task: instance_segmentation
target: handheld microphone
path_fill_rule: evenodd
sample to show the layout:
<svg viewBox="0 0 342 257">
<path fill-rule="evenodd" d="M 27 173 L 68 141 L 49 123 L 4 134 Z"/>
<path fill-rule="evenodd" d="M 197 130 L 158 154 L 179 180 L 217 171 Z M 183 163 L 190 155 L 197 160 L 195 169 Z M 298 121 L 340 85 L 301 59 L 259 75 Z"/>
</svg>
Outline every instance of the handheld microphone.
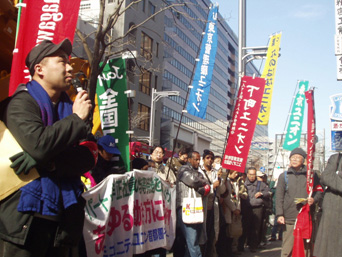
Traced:
<svg viewBox="0 0 342 257">
<path fill-rule="evenodd" d="M 75 74 L 75 78 L 72 79 L 71 82 L 74 87 L 75 88 L 77 92 L 81 92 L 79 91 L 87 89 L 86 88 L 87 78 L 83 71 L 79 72 Z M 83 81 L 85 85 L 82 84 Z"/>
</svg>

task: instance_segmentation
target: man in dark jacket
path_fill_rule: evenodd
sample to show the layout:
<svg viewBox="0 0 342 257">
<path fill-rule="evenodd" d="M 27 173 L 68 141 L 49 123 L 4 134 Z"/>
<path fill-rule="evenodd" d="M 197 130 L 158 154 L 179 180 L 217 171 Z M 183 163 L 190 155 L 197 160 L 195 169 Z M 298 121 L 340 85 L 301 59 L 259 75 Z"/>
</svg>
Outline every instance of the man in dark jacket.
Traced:
<svg viewBox="0 0 342 257">
<path fill-rule="evenodd" d="M 263 182 L 257 180 L 256 172 L 256 168 L 250 167 L 247 172 L 247 178 L 245 184 L 248 193 L 247 206 L 248 206 L 246 215 L 248 216 L 246 220 L 249 224 L 246 227 L 248 228 L 247 237 L 251 252 L 256 252 L 257 247 L 260 242 L 260 234 L 262 222 L 263 214 L 264 201 L 268 199 L 270 195 L 269 187 Z"/>
<path fill-rule="evenodd" d="M 304 150 L 300 148 L 296 148 L 290 152 L 290 168 L 279 176 L 276 193 L 276 210 L 277 222 L 283 225 L 283 232 L 282 257 L 288 256 L 292 256 L 292 251 L 294 239 L 293 233 L 295 221 L 300 210 L 303 204 L 295 204 L 295 198 L 305 198 L 310 206 L 314 203 L 319 201 L 323 196 L 322 192 L 318 191 L 313 193 L 312 197 L 309 197 L 306 189 L 307 181 L 307 170 L 304 161 L 306 157 L 306 154 Z M 304 245 L 307 256 L 311 256 L 310 253 L 311 245 L 304 240 Z M 314 176 L 314 189 L 319 183 L 318 178 Z"/>
<path fill-rule="evenodd" d="M 8 105 L 4 119 L 5 123 L 24 151 L 12 159 L 17 174 L 21 172 L 29 172 L 30 168 L 35 165 L 40 176 L 0 202 L 0 256 L 19 256 L 23 257 L 34 256 L 64 257 L 69 255 L 71 247 L 76 246 L 82 236 L 84 213 L 84 201 L 81 196 L 83 190 L 83 186 L 80 180 L 80 175 L 88 171 L 95 165 L 97 158 L 97 147 L 95 142 L 85 140 L 89 132 L 86 125 L 86 121 L 92 107 L 86 91 L 81 91 L 77 95 L 73 104 L 65 92 L 69 88 L 72 77 L 72 69 L 68 58 L 72 50 L 71 42 L 67 38 L 57 45 L 46 39 L 31 50 L 26 59 L 26 64 L 33 79 L 14 95 Z"/>
<path fill-rule="evenodd" d="M 187 148 L 183 147 L 178 151 L 178 157 L 170 157 L 167 161 L 165 166 L 166 174 L 171 172 L 172 174 L 172 171 L 174 175 L 177 176 L 178 171 L 181 166 L 187 163 L 188 159 L 188 154 L 189 150 Z M 171 160 L 172 158 L 172 162 Z"/>
<path fill-rule="evenodd" d="M 187 248 L 188 252 L 191 257 L 202 257 L 201 252 L 199 244 L 205 243 L 205 236 L 203 232 L 205 224 L 185 224 L 182 219 L 182 202 L 183 198 L 188 197 L 189 188 L 194 188 L 197 196 L 206 196 L 210 191 L 210 186 L 208 182 L 198 170 L 200 159 L 200 154 L 195 151 L 189 153 L 189 162 L 181 167 L 177 175 L 177 195 L 176 200 L 177 220 L 177 224 L 181 229 L 186 240 Z M 198 237 L 204 236 L 203 241 Z"/>
</svg>

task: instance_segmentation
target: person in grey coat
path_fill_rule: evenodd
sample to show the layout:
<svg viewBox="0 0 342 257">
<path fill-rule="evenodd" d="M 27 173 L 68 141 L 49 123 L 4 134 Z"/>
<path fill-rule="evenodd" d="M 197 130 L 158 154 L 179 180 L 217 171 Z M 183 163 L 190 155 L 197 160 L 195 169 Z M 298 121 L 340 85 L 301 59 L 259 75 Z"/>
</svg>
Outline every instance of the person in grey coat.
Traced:
<svg viewBox="0 0 342 257">
<path fill-rule="evenodd" d="M 341 235 L 342 225 L 341 215 L 342 209 L 342 169 L 340 160 L 342 155 L 339 153 L 331 156 L 325 169 L 321 176 L 321 183 L 327 187 L 325 191 L 322 208 L 323 210 L 322 217 L 319 226 L 314 249 L 314 256 L 319 257 L 332 257 L 341 256 L 342 252 L 342 239 Z"/>
<path fill-rule="evenodd" d="M 309 206 L 311 206 L 322 198 L 322 192 L 314 192 L 311 198 L 308 194 L 306 189 L 307 181 L 307 169 L 304 163 L 306 156 L 306 154 L 304 150 L 300 148 L 294 148 L 290 154 L 290 168 L 279 176 L 276 193 L 276 210 L 277 222 L 283 226 L 283 239 L 281 256 L 283 257 L 292 256 L 292 251 L 294 240 L 293 232 L 295 223 L 298 213 L 303 205 L 302 203 L 297 204 L 294 202 L 295 198 L 306 198 Z M 311 256 L 311 244 L 304 240 L 304 244 L 306 256 Z M 314 175 L 314 189 L 319 185 L 318 177 Z"/>
<path fill-rule="evenodd" d="M 263 182 L 257 180 L 256 173 L 256 168 L 250 167 L 247 172 L 247 179 L 245 185 L 247 189 L 248 197 L 247 202 L 248 210 L 246 214 L 247 218 L 247 223 L 248 223 L 246 227 L 248 228 L 247 235 L 251 253 L 252 252 L 255 252 L 260 242 L 260 234 L 262 222 L 263 213 L 264 201 L 270 198 L 270 191 L 268 186 Z"/>
</svg>

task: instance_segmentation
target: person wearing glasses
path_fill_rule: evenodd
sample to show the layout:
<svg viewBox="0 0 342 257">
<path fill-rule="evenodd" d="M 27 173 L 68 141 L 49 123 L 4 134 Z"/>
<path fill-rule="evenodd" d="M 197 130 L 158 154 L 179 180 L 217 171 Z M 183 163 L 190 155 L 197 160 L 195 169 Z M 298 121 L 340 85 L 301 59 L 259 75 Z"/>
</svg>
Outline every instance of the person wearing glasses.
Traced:
<svg viewBox="0 0 342 257">
<path fill-rule="evenodd" d="M 163 180 L 173 185 L 175 184 L 176 180 L 175 174 L 172 172 L 169 173 L 169 176 L 167 176 L 167 171 L 165 168 L 163 161 L 165 153 L 165 150 L 160 146 L 156 146 L 152 148 L 150 159 L 154 162 L 154 168 L 152 168 L 160 177 Z"/>
<path fill-rule="evenodd" d="M 276 210 L 277 222 L 283 226 L 283 240 L 281 257 L 292 256 L 292 251 L 294 240 L 293 232 L 296 219 L 300 210 L 303 205 L 302 203 L 296 204 L 295 202 L 295 198 L 306 198 L 309 205 L 310 206 L 319 201 L 323 196 L 323 192 L 314 190 L 313 195 L 309 197 L 306 189 L 307 181 L 307 169 L 304 163 L 306 156 L 306 154 L 304 150 L 300 148 L 294 148 L 290 154 L 290 162 L 289 169 L 279 176 L 276 193 Z M 304 240 L 305 256 L 311 256 L 311 243 L 309 243 Z M 319 185 L 319 179 L 315 173 L 314 180 L 314 189 Z"/>
</svg>

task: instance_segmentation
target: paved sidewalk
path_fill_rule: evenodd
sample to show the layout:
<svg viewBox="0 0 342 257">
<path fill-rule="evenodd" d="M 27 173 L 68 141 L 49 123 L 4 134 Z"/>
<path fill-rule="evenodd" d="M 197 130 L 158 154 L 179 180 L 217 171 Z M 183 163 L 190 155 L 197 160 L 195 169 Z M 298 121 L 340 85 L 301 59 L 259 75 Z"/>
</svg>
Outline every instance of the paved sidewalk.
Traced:
<svg viewBox="0 0 342 257">
<path fill-rule="evenodd" d="M 281 249 L 282 241 L 276 240 L 278 241 L 274 241 L 270 244 L 266 246 L 266 249 L 261 249 L 254 253 L 251 253 L 248 248 L 245 249 L 245 253 L 244 251 L 241 255 L 237 255 L 236 257 L 280 257 L 281 253 Z"/>
<path fill-rule="evenodd" d="M 278 241 L 274 241 L 270 244 L 266 246 L 266 249 L 261 249 L 254 253 L 250 252 L 248 248 L 246 248 L 244 252 L 240 255 L 236 255 L 236 257 L 280 257 L 281 251 L 281 247 L 282 241 L 276 240 Z M 167 257 L 173 257 L 173 254 L 171 253 L 167 254 Z M 175 257 L 182 257 L 180 256 L 174 256 Z"/>
</svg>

